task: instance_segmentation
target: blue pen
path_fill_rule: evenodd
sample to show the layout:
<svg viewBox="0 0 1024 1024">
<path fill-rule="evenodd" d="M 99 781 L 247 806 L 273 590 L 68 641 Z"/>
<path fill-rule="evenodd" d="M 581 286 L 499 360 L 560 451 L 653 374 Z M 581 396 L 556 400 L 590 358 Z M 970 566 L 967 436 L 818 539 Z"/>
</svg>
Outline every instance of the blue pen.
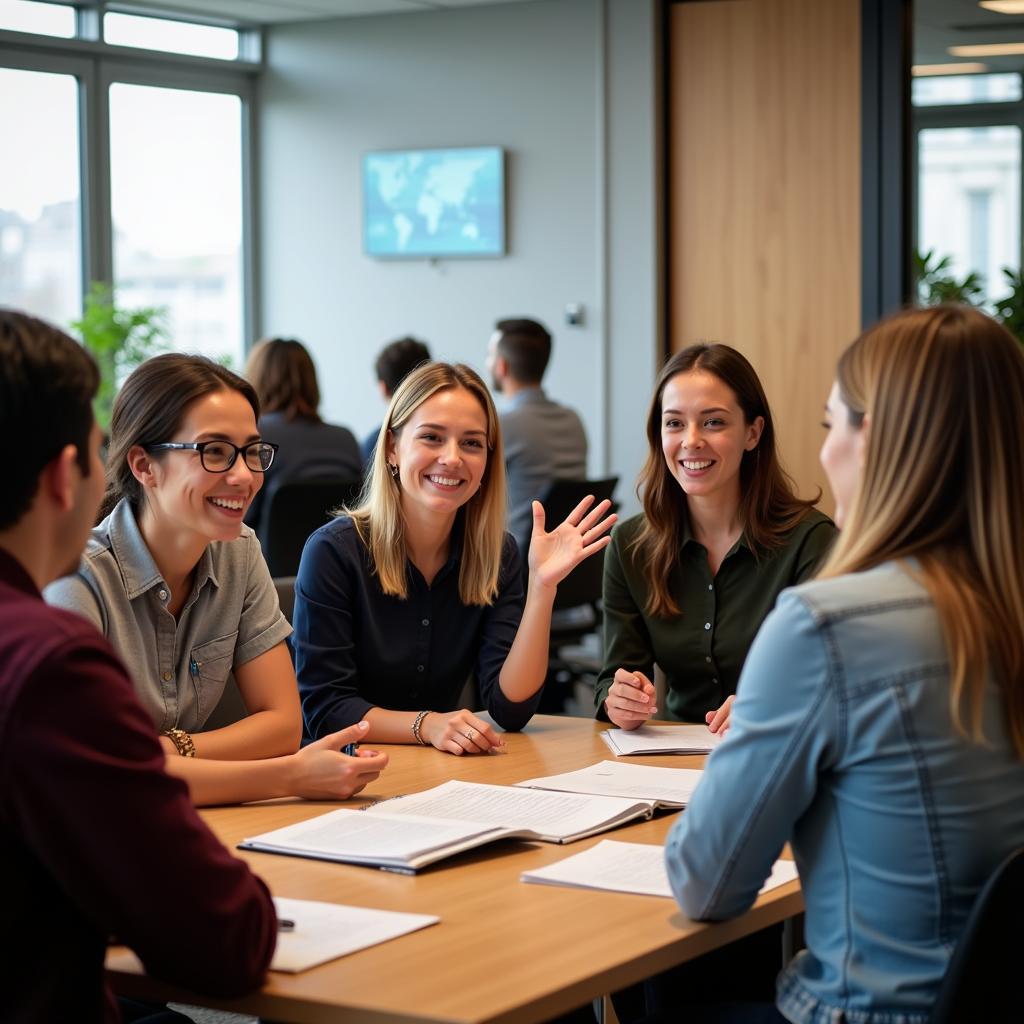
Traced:
<svg viewBox="0 0 1024 1024">
<path fill-rule="evenodd" d="M 189 670 L 190 674 L 194 677 L 199 677 L 199 663 L 193 658 L 195 657 L 190 657 L 189 666 Z"/>
<path fill-rule="evenodd" d="M 355 757 L 357 753 L 358 744 L 354 742 L 343 745 L 340 752 L 349 757 Z"/>
</svg>

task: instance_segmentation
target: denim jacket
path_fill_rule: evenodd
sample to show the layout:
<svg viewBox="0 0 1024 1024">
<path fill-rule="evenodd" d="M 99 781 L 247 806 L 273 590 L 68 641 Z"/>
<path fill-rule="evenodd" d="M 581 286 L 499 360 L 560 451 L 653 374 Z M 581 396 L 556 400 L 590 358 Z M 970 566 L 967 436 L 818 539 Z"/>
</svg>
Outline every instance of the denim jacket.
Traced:
<svg viewBox="0 0 1024 1024">
<path fill-rule="evenodd" d="M 807 946 L 779 976 L 777 1004 L 783 1015 L 800 1024 L 925 1024 L 951 953 L 979 888 L 1005 855 L 1024 844 L 1024 765 L 1013 754 L 996 685 L 989 682 L 983 713 L 984 745 L 960 737 L 950 720 L 949 665 L 937 614 L 927 592 L 905 564 L 888 563 L 866 572 L 806 584 L 784 592 L 756 638 L 741 675 L 729 735 L 711 758 L 694 798 L 669 835 L 666 857 L 675 898 L 691 918 L 713 920 L 735 917 L 750 907 L 784 844 L 791 841 L 805 897 Z"/>
</svg>

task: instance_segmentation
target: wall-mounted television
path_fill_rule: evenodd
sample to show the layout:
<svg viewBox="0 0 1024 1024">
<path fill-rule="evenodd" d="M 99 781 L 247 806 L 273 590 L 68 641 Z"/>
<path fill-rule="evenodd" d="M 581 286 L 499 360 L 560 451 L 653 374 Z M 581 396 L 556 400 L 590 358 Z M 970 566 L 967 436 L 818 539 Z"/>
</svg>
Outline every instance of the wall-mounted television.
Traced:
<svg viewBox="0 0 1024 1024">
<path fill-rule="evenodd" d="M 364 251 L 372 257 L 411 258 L 498 256 L 505 253 L 505 195 L 504 150 L 498 146 L 368 152 L 363 159 Z"/>
</svg>

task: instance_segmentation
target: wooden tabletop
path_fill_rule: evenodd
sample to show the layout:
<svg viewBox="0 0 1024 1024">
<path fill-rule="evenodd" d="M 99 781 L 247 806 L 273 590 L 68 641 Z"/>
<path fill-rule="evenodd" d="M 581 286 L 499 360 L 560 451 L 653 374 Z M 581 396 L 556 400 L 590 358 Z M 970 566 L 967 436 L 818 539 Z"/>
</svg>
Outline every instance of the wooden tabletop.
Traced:
<svg viewBox="0 0 1024 1024">
<path fill-rule="evenodd" d="M 242 999 L 218 1002 L 146 978 L 133 954 L 122 948 L 111 949 L 106 963 L 115 989 L 123 995 L 212 1006 L 300 1024 L 334 1021 L 380 1024 L 385 1020 L 461 1024 L 534 1024 L 803 911 L 798 883 L 792 882 L 761 897 L 751 911 L 735 921 L 708 926 L 691 922 L 666 898 L 522 884 L 521 873 L 578 852 L 606 838 L 643 843 L 662 843 L 676 815 L 664 815 L 568 845 L 504 842 L 446 859 L 411 877 L 367 868 L 262 853 L 237 851 L 279 896 L 320 900 L 374 908 L 439 915 L 441 923 L 294 975 L 272 972 L 260 991 Z M 426 789 L 449 779 L 507 784 L 582 767 L 613 756 L 598 735 L 607 726 L 582 718 L 536 716 L 524 733 L 506 735 L 506 755 L 457 757 L 417 746 L 384 746 L 392 761 L 381 778 L 347 806 Z M 203 817 L 225 845 L 335 809 L 339 804 L 277 801 L 238 807 L 205 809 Z M 703 757 L 634 757 L 631 763 L 699 768 Z"/>
</svg>

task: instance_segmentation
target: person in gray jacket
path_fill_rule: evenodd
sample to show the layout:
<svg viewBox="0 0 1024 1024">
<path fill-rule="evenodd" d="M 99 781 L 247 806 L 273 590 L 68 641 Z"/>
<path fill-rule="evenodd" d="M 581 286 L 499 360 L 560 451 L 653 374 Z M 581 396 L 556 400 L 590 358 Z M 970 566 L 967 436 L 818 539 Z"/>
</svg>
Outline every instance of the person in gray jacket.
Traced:
<svg viewBox="0 0 1024 1024">
<path fill-rule="evenodd" d="M 508 529 L 519 545 L 521 554 L 525 555 L 532 528 L 532 501 L 541 497 L 547 486 L 555 479 L 585 479 L 587 475 L 587 436 L 581 419 L 575 411 L 548 398 L 540 384 L 551 356 L 552 338 L 546 328 L 537 321 L 519 318 L 498 321 L 490 341 L 487 364 L 494 388 L 508 399 L 499 419 L 504 439 L 509 511 Z"/>
</svg>

